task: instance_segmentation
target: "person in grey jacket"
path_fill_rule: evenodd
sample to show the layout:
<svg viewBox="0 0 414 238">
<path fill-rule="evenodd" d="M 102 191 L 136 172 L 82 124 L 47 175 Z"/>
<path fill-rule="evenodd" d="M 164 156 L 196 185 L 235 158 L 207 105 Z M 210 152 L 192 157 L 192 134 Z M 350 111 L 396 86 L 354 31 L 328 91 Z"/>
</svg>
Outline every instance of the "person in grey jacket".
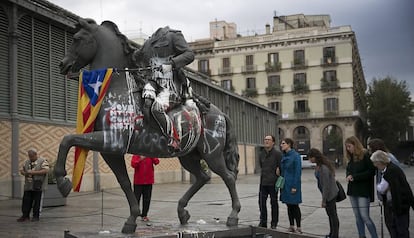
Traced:
<svg viewBox="0 0 414 238">
<path fill-rule="evenodd" d="M 329 238 L 338 238 L 339 232 L 339 221 L 337 213 L 336 202 L 336 198 L 339 190 L 336 184 L 335 173 L 334 167 L 332 164 L 318 149 L 312 148 L 307 155 L 309 159 L 312 163 L 316 163 L 315 172 L 315 176 L 317 180 L 317 185 L 322 195 L 321 207 L 325 208 L 327 214 L 329 219 L 330 229 L 330 233 L 324 237 Z"/>
</svg>

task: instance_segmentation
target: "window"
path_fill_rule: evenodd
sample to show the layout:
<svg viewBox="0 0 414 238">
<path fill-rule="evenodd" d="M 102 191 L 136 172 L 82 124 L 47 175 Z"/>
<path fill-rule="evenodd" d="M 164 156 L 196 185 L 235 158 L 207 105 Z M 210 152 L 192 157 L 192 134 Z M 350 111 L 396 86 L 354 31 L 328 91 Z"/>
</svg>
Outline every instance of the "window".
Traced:
<svg viewBox="0 0 414 238">
<path fill-rule="evenodd" d="M 338 112 L 338 98 L 326 98 L 324 102 L 324 108 L 325 112 Z"/>
<path fill-rule="evenodd" d="M 295 74 L 294 75 L 294 84 L 297 85 L 302 84 L 300 85 L 306 84 L 306 74 L 304 73 L 297 73 Z"/>
<path fill-rule="evenodd" d="M 255 78 L 247 78 L 246 81 L 246 89 L 251 89 L 256 88 Z"/>
<path fill-rule="evenodd" d="M 230 80 L 222 80 L 221 83 L 222 88 L 223 88 L 227 90 L 232 90 L 232 81 Z"/>
<path fill-rule="evenodd" d="M 266 71 L 269 72 L 277 72 L 281 70 L 281 63 L 279 61 L 279 57 L 278 53 L 269 53 L 268 56 L 268 61 L 266 63 Z"/>
<path fill-rule="evenodd" d="M 219 74 L 228 74 L 232 72 L 231 66 L 230 63 L 230 58 L 222 58 L 222 67 L 223 68 L 219 69 Z"/>
<path fill-rule="evenodd" d="M 268 87 L 276 87 L 280 86 L 280 75 L 271 75 L 273 76 L 269 76 L 268 79 Z"/>
<path fill-rule="evenodd" d="M 323 72 L 324 76 L 324 80 L 328 81 L 326 82 L 331 82 L 336 81 L 336 70 L 331 70 L 329 71 L 325 71 Z"/>
<path fill-rule="evenodd" d="M 305 57 L 304 50 L 295 50 L 294 53 L 294 65 L 304 65 L 305 63 Z"/>
<path fill-rule="evenodd" d="M 198 71 L 202 73 L 209 74 L 209 61 L 207 60 L 199 60 L 198 63 Z"/>
<path fill-rule="evenodd" d="M 281 102 L 269 102 L 268 105 L 269 108 L 275 111 L 280 112 L 281 112 Z"/>
<path fill-rule="evenodd" d="M 309 112 L 308 105 L 308 104 L 307 100 L 299 100 L 295 101 L 295 113 L 302 113 Z"/>
<path fill-rule="evenodd" d="M 324 47 L 323 50 L 323 62 L 326 64 L 335 63 L 335 47 Z"/>
<path fill-rule="evenodd" d="M 255 64 L 254 63 L 253 59 L 253 55 L 247 55 L 246 58 L 246 66 L 251 65 Z"/>
<path fill-rule="evenodd" d="M 230 66 L 230 58 L 223 58 L 222 60 L 222 64 L 223 68 L 229 68 Z"/>
<path fill-rule="evenodd" d="M 268 56 L 268 62 L 273 65 L 279 62 L 279 57 L 278 53 L 269 53 Z"/>
</svg>

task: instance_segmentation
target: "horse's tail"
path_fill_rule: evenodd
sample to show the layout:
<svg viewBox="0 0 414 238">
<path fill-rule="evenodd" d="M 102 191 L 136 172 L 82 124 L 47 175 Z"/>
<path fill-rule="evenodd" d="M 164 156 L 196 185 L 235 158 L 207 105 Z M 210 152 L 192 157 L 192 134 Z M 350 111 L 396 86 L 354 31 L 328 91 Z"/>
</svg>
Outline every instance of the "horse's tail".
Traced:
<svg viewBox="0 0 414 238">
<path fill-rule="evenodd" d="M 239 157 L 238 149 L 237 140 L 233 126 L 231 119 L 226 115 L 224 115 L 226 120 L 226 139 L 225 146 L 223 152 L 227 168 L 232 172 L 235 178 L 237 178 L 238 171 Z"/>
</svg>

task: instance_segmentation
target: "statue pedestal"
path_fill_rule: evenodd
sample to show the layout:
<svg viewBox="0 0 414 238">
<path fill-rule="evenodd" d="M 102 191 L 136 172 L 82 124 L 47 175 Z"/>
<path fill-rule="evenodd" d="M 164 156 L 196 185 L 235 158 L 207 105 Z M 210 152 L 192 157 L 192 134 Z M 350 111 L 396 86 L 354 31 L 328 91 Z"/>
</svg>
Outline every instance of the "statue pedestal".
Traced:
<svg viewBox="0 0 414 238">
<path fill-rule="evenodd" d="M 48 207 L 65 206 L 66 204 L 66 197 L 63 197 L 58 189 L 56 184 L 48 184 L 48 186 L 43 195 L 43 207 Z"/>
<path fill-rule="evenodd" d="M 148 233 L 142 233 L 138 231 L 133 234 L 123 234 L 119 232 L 94 232 L 72 233 L 66 230 L 65 233 L 64 238 L 90 238 L 94 237 L 117 238 L 145 237 L 160 238 L 178 238 L 176 237 L 187 238 L 201 237 L 210 238 L 249 238 L 253 237 L 260 238 L 268 237 L 289 238 L 317 238 L 317 236 L 310 236 L 303 234 L 298 234 L 286 232 L 282 232 L 275 230 L 259 227 L 250 226 L 243 228 L 229 228 L 228 230 L 208 231 L 194 231 L 183 229 L 182 231 L 168 232 L 161 234 L 157 235 L 158 231 L 154 231 L 154 234 Z M 181 227 L 185 228 L 185 226 Z"/>
</svg>

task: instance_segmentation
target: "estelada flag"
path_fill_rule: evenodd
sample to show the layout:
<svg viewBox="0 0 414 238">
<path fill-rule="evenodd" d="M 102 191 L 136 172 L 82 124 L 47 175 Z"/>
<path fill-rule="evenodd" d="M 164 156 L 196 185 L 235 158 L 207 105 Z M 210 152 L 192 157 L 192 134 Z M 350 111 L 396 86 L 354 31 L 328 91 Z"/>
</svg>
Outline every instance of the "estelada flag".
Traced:
<svg viewBox="0 0 414 238">
<path fill-rule="evenodd" d="M 107 69 L 102 69 L 90 71 L 82 71 L 79 78 L 78 104 L 77 117 L 77 122 L 76 133 L 81 134 L 93 132 L 95 120 L 99 112 L 103 99 L 111 81 L 113 69 L 109 68 Z M 87 155 L 89 150 L 79 147 L 75 147 L 75 156 L 73 173 L 72 178 L 72 183 L 74 191 L 79 191 L 83 175 Z"/>
</svg>

